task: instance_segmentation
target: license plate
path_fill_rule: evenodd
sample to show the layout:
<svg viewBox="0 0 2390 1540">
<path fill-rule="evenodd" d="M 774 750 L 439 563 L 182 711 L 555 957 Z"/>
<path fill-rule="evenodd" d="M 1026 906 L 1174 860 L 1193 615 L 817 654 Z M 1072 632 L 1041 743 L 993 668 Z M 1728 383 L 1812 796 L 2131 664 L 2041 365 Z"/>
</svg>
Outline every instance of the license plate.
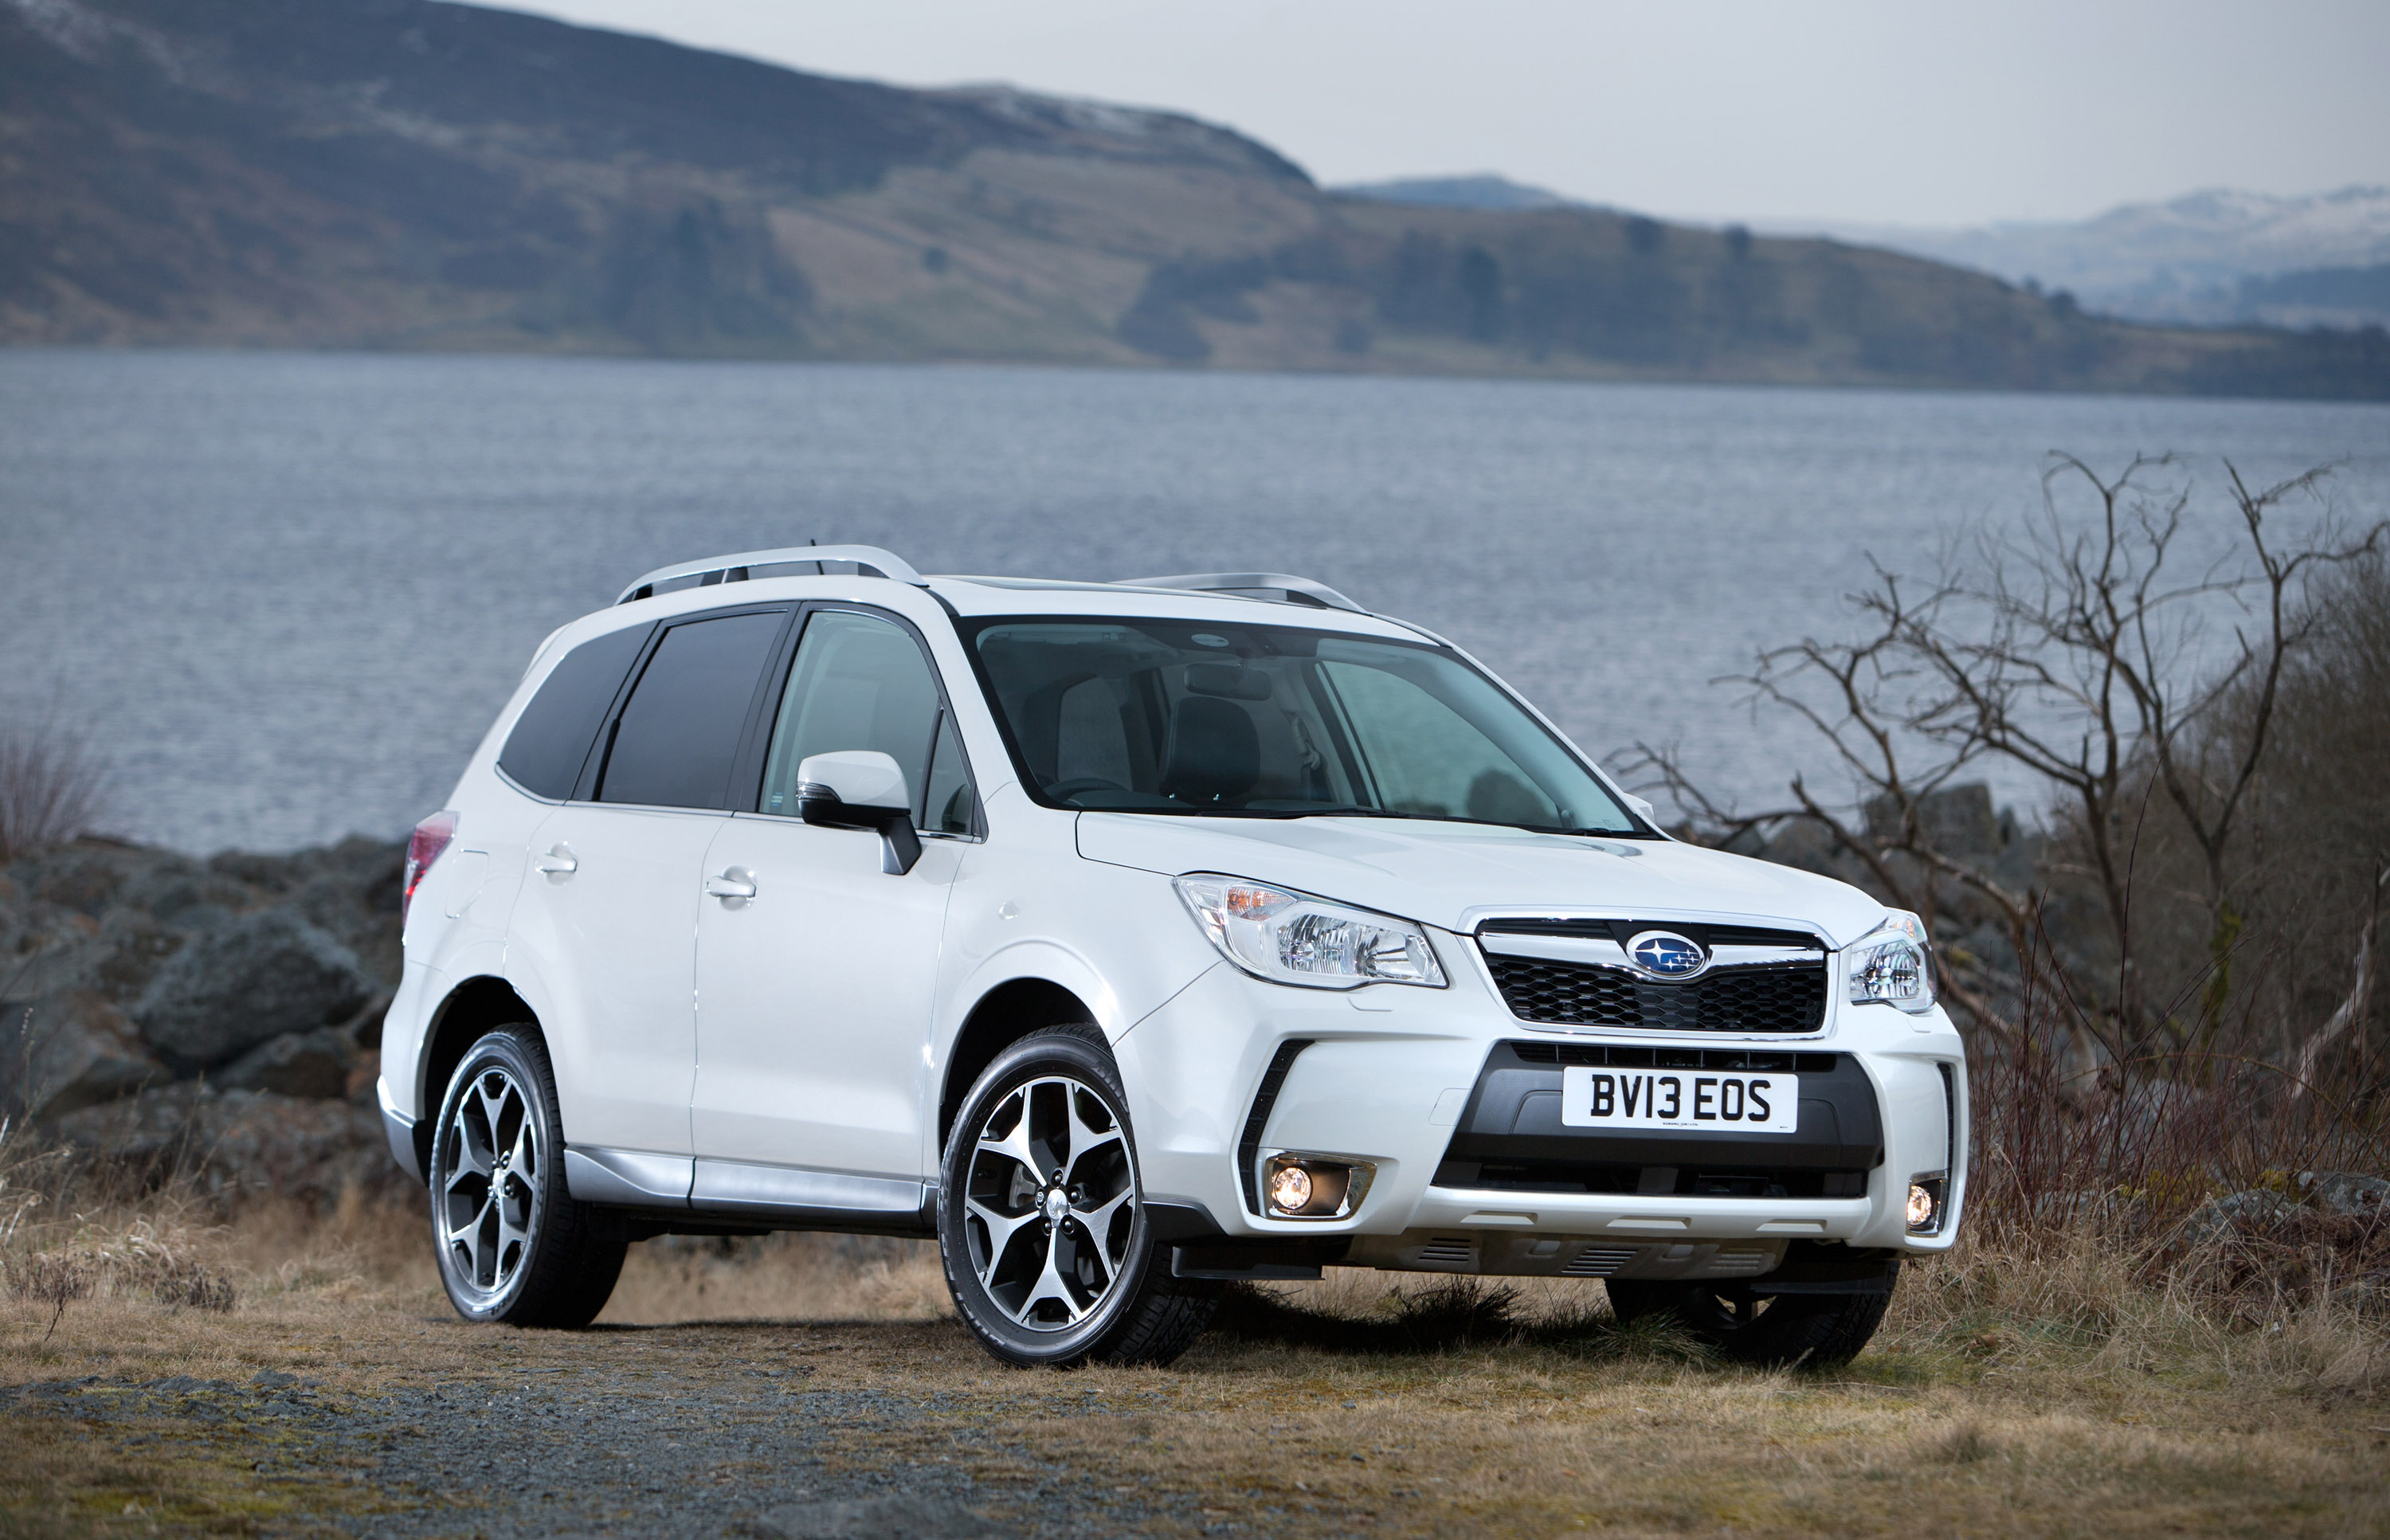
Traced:
<svg viewBox="0 0 2390 1540">
<path fill-rule="evenodd" d="M 1792 1133 L 1798 1130 L 1798 1078 L 1793 1074 L 1662 1070 L 1602 1069 L 1571 1065 L 1563 1069 L 1561 1123 L 1570 1127 L 1659 1129 L 1757 1133 Z"/>
</svg>

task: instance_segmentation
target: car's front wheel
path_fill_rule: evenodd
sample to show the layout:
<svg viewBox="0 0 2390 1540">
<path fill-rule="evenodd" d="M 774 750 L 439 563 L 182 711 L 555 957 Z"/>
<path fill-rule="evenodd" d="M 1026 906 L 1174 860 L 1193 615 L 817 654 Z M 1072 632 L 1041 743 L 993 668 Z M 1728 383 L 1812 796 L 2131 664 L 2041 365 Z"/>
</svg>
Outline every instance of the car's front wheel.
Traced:
<svg viewBox="0 0 2390 1540">
<path fill-rule="evenodd" d="M 1888 1307 L 1890 1290 L 1851 1293 L 1754 1295 L 1748 1283 L 1643 1281 L 1612 1278 L 1606 1283 L 1614 1316 L 1623 1324 L 1666 1315 L 1728 1359 L 1764 1366 L 1831 1367 L 1854 1357 L 1872 1337 Z"/>
<path fill-rule="evenodd" d="M 456 1310 L 469 1319 L 527 1327 L 576 1328 L 587 1325 L 602 1309 L 617 1280 L 628 1247 L 622 1230 L 602 1213 L 571 1199 L 566 1186 L 557 1096 L 551 1066 L 537 1033 L 527 1025 L 495 1030 L 473 1044 L 453 1072 L 435 1126 L 430 1183 L 430 1216 L 442 1280 Z"/>
<path fill-rule="evenodd" d="M 1086 1362 L 1163 1364 L 1179 1356 L 1210 1321 L 1218 1286 L 1176 1279 L 1151 1241 L 1124 1091 L 1102 1036 L 1091 1026 L 1065 1026 L 1033 1033 L 999 1054 L 970 1091 L 948 1136 L 938 1208 L 941 1257 L 958 1313 L 992 1353 L 1013 1365 L 1065 1367 Z"/>
</svg>

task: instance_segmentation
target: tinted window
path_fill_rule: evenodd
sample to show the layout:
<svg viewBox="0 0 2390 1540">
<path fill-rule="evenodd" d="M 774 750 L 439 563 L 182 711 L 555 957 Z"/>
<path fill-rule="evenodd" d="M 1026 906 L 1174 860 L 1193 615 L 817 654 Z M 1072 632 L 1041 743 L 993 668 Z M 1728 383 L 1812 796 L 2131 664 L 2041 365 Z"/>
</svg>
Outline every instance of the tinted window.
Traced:
<svg viewBox="0 0 2390 1540">
<path fill-rule="evenodd" d="M 941 699 L 928 661 L 911 634 L 893 622 L 852 611 L 820 611 L 808 620 L 778 713 L 765 767 L 761 811 L 793 815 L 799 766 L 808 755 L 846 751 L 878 751 L 891 755 L 904 774 L 919 826 L 947 828 L 943 819 L 959 793 L 966 828 L 970 803 L 957 751 L 940 755 L 940 774 L 931 774 L 933 743 L 941 727 Z M 942 803 L 925 815 L 924 802 L 934 795 Z"/>
<path fill-rule="evenodd" d="M 724 808 L 733 761 L 762 671 L 785 617 L 778 613 L 753 613 L 679 624 L 667 630 L 620 715 L 598 796 L 605 802 L 707 808 Z"/>
<path fill-rule="evenodd" d="M 634 626 L 588 640 L 570 651 L 554 668 L 519 718 L 499 757 L 499 764 L 517 783 L 539 796 L 561 800 L 571 796 L 591 746 L 620 686 L 651 631 L 650 626 Z"/>
</svg>

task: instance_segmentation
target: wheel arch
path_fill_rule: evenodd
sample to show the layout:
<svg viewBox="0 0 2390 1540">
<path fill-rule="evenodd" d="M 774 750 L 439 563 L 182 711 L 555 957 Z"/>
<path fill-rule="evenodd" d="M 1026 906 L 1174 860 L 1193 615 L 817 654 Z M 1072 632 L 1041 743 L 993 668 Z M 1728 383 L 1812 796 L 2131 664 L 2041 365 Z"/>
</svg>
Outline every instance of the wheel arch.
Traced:
<svg viewBox="0 0 2390 1540">
<path fill-rule="evenodd" d="M 988 989 L 972 1007 L 946 1053 L 939 1101 L 936 1133 L 937 1148 L 942 1150 L 965 1097 L 986 1067 L 1009 1046 L 1034 1032 L 1051 1026 L 1098 1023 L 1098 1015 L 1075 992 L 1047 978 L 1026 976 L 1008 980 Z"/>
<path fill-rule="evenodd" d="M 507 980 L 492 975 L 479 975 L 463 980 L 440 1002 L 427 1029 L 418 1068 L 418 1106 L 425 1110 L 412 1131 L 419 1170 L 430 1171 L 430 1144 L 448 1079 L 474 1042 L 497 1027 L 527 1023 L 538 1030 L 537 1015 Z"/>
</svg>

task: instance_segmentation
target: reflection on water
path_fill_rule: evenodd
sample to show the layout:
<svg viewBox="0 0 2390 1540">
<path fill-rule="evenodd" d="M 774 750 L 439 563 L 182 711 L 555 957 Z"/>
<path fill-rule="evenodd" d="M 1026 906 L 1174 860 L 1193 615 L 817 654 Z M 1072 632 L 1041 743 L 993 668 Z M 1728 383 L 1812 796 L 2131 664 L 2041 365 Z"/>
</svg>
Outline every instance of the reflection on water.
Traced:
<svg viewBox="0 0 2390 1540">
<path fill-rule="evenodd" d="M 2351 507 L 2390 507 L 2390 407 L 2330 404 L 1054 370 L 389 356 L 14 352 L 0 353 L 0 707 L 19 713 L 61 692 L 114 761 L 124 831 L 188 849 L 293 846 L 354 830 L 391 837 L 436 806 L 541 637 L 648 569 L 682 558 L 818 539 L 888 545 L 924 570 L 1108 578 L 1156 571 L 1263 569 L 1301 572 L 1458 640 L 1524 689 L 1596 752 L 1641 738 L 1680 740 L 1697 771 L 1747 798 L 1767 797 L 1814 746 L 1707 681 L 1744 667 L 1755 648 L 1844 628 L 1837 599 L 1864 580 L 1868 557 L 1919 571 L 1957 521 L 2037 507 L 2040 455 L 2061 445 L 2107 465 L 2144 449 L 2232 455 L 2254 476 L 2348 456 L 2337 494 Z"/>
</svg>

